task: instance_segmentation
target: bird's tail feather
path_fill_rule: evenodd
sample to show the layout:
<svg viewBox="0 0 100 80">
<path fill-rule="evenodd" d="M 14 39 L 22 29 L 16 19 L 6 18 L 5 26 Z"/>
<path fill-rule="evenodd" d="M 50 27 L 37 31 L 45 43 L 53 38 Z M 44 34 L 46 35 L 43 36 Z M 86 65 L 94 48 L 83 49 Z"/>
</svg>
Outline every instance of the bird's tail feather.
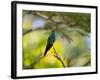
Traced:
<svg viewBox="0 0 100 80">
<path fill-rule="evenodd" d="M 47 48 L 44 53 L 44 56 L 46 56 L 47 50 Z"/>
<path fill-rule="evenodd" d="M 49 51 L 52 46 L 52 44 L 47 44 L 44 54 L 45 57 L 48 51 L 48 49 Z"/>
</svg>

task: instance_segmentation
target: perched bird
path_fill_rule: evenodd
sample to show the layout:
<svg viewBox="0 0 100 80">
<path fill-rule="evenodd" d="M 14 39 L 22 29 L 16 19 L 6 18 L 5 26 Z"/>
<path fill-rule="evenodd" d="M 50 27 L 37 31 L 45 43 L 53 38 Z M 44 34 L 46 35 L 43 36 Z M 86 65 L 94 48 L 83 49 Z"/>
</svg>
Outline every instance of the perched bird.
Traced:
<svg viewBox="0 0 100 80">
<path fill-rule="evenodd" d="M 53 44 L 55 41 L 55 31 L 53 30 L 48 38 L 46 49 L 45 50 L 44 55 L 45 57 L 47 53 L 53 45 Z"/>
</svg>

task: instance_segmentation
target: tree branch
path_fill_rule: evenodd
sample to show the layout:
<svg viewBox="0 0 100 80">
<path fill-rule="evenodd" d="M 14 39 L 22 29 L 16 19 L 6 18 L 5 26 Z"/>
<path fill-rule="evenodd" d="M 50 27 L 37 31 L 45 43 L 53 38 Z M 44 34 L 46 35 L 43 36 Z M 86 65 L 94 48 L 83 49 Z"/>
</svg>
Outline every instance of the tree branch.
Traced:
<svg viewBox="0 0 100 80">
<path fill-rule="evenodd" d="M 48 20 L 50 20 L 51 21 L 53 25 L 58 25 L 63 23 L 61 22 L 57 22 L 54 20 L 52 18 L 53 15 L 49 16 L 49 17 L 38 12 L 36 12 L 32 14 L 40 17 L 47 21 Z M 51 28 L 52 27 L 47 27 L 47 28 L 45 27 L 43 28 L 38 28 L 33 30 L 32 28 L 24 32 L 23 35 L 24 35 L 36 30 L 47 30 L 49 28 L 50 30 Z"/>
<path fill-rule="evenodd" d="M 53 45 L 54 54 L 55 52 L 54 57 L 55 57 L 62 63 L 63 67 L 66 67 L 63 61 L 58 54 L 55 49 Z"/>
<path fill-rule="evenodd" d="M 49 28 L 38 28 L 34 29 L 30 29 L 24 32 L 23 31 L 23 35 L 25 35 L 31 32 L 38 30 L 47 30 Z"/>
</svg>

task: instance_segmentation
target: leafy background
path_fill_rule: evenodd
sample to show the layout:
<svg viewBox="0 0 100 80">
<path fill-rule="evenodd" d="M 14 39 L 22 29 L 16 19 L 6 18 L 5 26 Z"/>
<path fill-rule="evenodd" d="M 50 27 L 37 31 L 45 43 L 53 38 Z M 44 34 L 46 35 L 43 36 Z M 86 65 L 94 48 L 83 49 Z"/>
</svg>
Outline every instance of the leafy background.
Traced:
<svg viewBox="0 0 100 80">
<path fill-rule="evenodd" d="M 73 67 L 75 67 L 90 66 L 91 64 L 91 43 L 91 37 L 90 39 L 91 29 L 90 24 L 91 20 L 90 17 L 92 16 L 88 13 L 77 13 L 71 12 L 73 13 L 65 12 L 53 12 L 43 11 L 39 11 L 23 10 L 23 17 L 22 15 L 23 23 L 23 44 L 23 69 L 28 69 L 53 68 Z M 56 30 L 56 40 L 54 44 L 55 50 L 55 51 L 52 47 L 48 52 L 46 57 L 42 58 L 41 57 L 43 56 L 46 46 L 48 37 L 50 34 L 52 30 Z M 54 55 L 56 50 L 57 55 L 56 56 Z M 61 60 L 58 59 L 60 58 Z M 62 65 L 64 64 L 64 66 Z M 63 64 L 62 63 L 63 61 Z"/>
</svg>

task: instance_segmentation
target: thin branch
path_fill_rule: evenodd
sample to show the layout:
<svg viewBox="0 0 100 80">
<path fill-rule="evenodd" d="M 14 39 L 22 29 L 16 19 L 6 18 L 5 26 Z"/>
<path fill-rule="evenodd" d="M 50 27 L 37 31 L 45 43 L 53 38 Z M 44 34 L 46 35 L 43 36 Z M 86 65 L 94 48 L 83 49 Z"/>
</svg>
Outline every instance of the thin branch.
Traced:
<svg viewBox="0 0 100 80">
<path fill-rule="evenodd" d="M 52 28 L 50 27 L 44 27 L 42 28 L 30 29 L 24 32 L 23 31 L 23 35 L 25 35 L 31 32 L 41 30 L 49 30 L 47 29 L 52 30 Z"/>
<path fill-rule="evenodd" d="M 23 35 L 24 35 L 33 31 L 34 30 L 30 29 L 24 32 L 23 31 Z"/>
<path fill-rule="evenodd" d="M 38 12 L 34 13 L 32 13 L 46 20 L 50 19 L 49 18 L 49 17 Z"/>
<path fill-rule="evenodd" d="M 63 61 L 57 53 L 53 45 L 54 53 L 55 53 L 54 56 L 62 63 L 63 67 L 66 67 Z"/>
<path fill-rule="evenodd" d="M 67 39 L 70 44 L 73 40 L 70 36 L 66 34 L 62 31 L 61 30 L 59 31 L 66 39 L 66 41 Z"/>
</svg>

